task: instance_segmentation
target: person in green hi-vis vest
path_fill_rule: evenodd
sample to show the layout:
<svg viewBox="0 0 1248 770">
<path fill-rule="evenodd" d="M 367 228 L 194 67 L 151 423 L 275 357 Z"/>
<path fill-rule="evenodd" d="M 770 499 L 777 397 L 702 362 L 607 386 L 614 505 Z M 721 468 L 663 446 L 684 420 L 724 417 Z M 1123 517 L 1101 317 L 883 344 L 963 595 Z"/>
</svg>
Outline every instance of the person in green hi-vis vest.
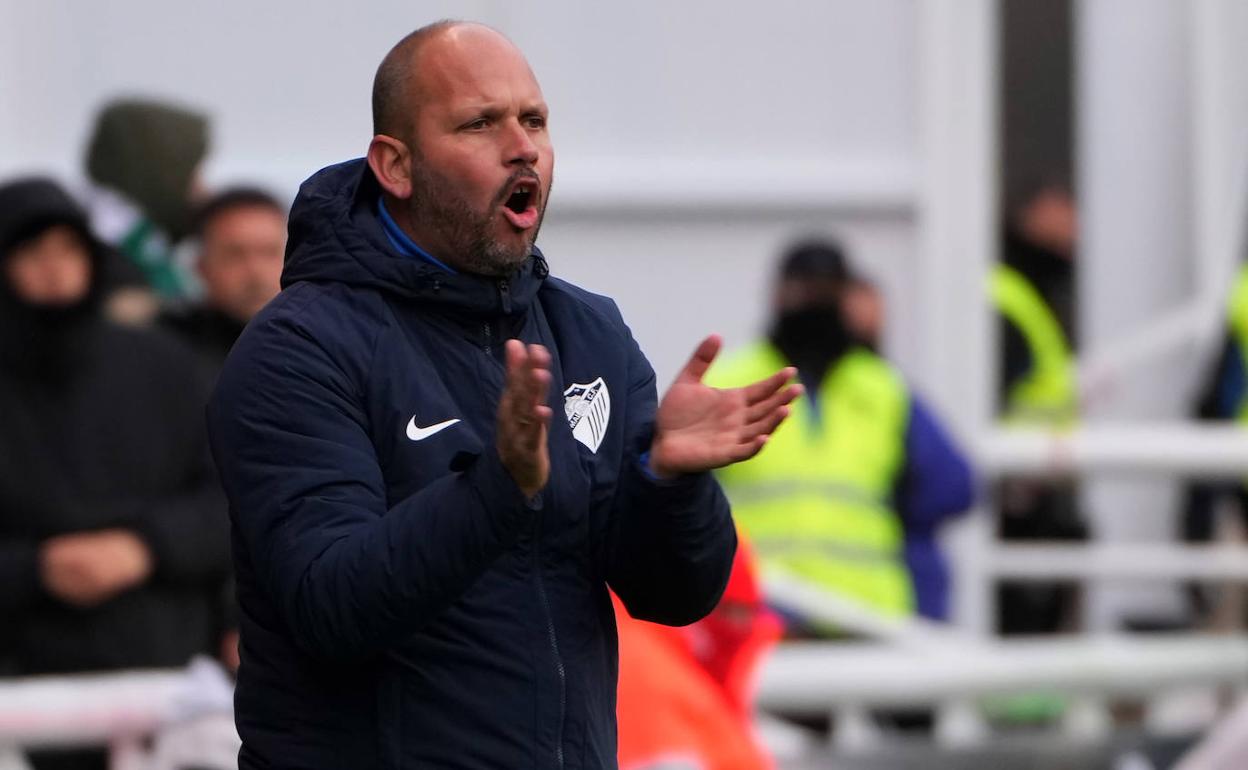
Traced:
<svg viewBox="0 0 1248 770">
<path fill-rule="evenodd" d="M 749 381 L 759 372 L 789 365 L 797 368 L 807 394 L 792 405 L 792 417 L 775 432 L 759 456 L 718 473 L 740 527 L 747 534 L 765 568 L 778 569 L 890 616 L 922 615 L 943 619 L 948 613 L 948 570 L 935 538 L 942 524 L 972 504 L 973 484 L 969 463 L 931 412 L 915 395 L 896 368 L 857 338 L 846 318 L 845 302 L 855 280 L 838 245 L 811 240 L 792 247 L 782 259 L 773 300 L 773 315 L 767 337 L 730 355 L 711 369 L 710 380 L 723 387 Z M 814 628 L 788 608 L 780 607 L 794 636 L 832 631 Z"/>
</svg>

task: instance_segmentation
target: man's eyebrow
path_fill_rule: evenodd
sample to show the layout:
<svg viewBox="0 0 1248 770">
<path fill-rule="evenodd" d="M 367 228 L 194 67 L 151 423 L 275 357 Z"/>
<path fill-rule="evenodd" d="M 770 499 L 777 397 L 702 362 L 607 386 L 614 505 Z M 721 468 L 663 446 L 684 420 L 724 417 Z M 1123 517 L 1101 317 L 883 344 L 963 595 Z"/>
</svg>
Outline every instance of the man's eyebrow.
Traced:
<svg viewBox="0 0 1248 770">
<path fill-rule="evenodd" d="M 451 114 L 457 119 L 462 119 L 481 115 L 490 116 L 495 116 L 505 111 L 505 109 L 500 103 L 480 101 L 481 102 L 471 102 L 458 105 L 451 110 Z"/>
<path fill-rule="evenodd" d="M 479 115 L 494 116 L 508 112 L 508 106 L 501 102 L 487 102 L 483 101 L 463 104 L 456 107 L 452 111 L 456 118 Z M 519 114 L 529 114 L 534 113 L 547 114 L 549 110 L 547 103 L 543 101 L 538 101 L 522 105 L 519 110 Z"/>
</svg>

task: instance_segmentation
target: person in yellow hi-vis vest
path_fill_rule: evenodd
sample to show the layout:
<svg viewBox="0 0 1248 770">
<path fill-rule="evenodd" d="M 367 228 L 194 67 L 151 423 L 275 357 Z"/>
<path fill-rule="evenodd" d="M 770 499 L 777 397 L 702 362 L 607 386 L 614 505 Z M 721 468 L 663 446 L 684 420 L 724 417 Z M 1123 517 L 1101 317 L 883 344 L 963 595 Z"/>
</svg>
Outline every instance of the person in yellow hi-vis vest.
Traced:
<svg viewBox="0 0 1248 770">
<path fill-rule="evenodd" d="M 1068 185 L 1049 180 L 1024 193 L 1010 211 L 1003 235 L 1002 258 L 989 275 L 988 296 L 999 317 L 1000 343 L 999 419 L 1005 426 L 1062 430 L 1075 427 L 1079 417 L 1074 355 L 1076 205 Z M 1005 541 L 1086 541 L 1088 529 L 1078 503 L 1077 489 L 1074 481 L 1043 476 L 1013 476 L 998 480 L 996 499 L 1000 509 L 999 535 Z M 1048 634 L 1077 627 L 1081 592 L 1076 582 L 1004 581 L 996 586 L 997 630 L 1004 635 Z M 1064 697 L 1035 693 L 988 699 L 983 705 L 990 717 L 1012 724 L 1044 723 L 1061 718 L 1067 707 Z"/>
<path fill-rule="evenodd" d="M 1075 274 L 1077 214 L 1071 191 L 1062 183 L 1048 182 L 1028 191 L 1012 209 L 1003 235 L 1002 258 L 989 275 L 989 297 L 1000 320 L 1000 420 L 1007 426 L 1065 429 L 1077 425 L 1079 405 L 1075 374 Z M 1000 538 L 1009 541 L 1083 541 L 1089 536 L 1074 480 L 1019 475 L 999 480 Z M 1004 581 L 997 590 L 998 630 L 1004 634 L 1043 634 L 1073 628 L 1078 624 L 1079 588 L 1075 583 Z"/>
<path fill-rule="evenodd" d="M 933 415 L 914 394 L 895 367 L 861 343 L 846 320 L 845 301 L 855 281 L 837 244 L 811 241 L 796 245 L 782 258 L 773 301 L 773 316 L 767 337 L 728 356 L 711 370 L 710 380 L 722 386 L 751 381 L 758 372 L 788 365 L 796 367 L 807 393 L 792 405 L 792 415 L 757 456 L 718 474 L 740 527 L 748 535 L 764 568 L 776 568 L 892 617 L 919 613 L 937 619 L 947 615 L 948 575 L 935 537 L 942 522 L 970 507 L 973 487 L 970 465 Z M 787 614 L 792 634 L 819 630 L 804 627 L 804 620 Z"/>
</svg>

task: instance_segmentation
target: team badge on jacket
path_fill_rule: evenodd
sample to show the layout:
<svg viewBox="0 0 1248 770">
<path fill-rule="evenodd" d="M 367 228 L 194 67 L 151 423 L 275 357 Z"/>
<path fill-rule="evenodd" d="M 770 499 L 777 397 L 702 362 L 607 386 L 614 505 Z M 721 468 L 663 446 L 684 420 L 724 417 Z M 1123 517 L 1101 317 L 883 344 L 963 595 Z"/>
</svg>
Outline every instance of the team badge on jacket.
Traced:
<svg viewBox="0 0 1248 770">
<path fill-rule="evenodd" d="M 564 391 L 565 401 L 565 413 L 574 437 L 596 454 L 608 428 L 611 407 L 609 391 L 603 379 L 600 377 L 587 384 L 573 384 Z"/>
</svg>

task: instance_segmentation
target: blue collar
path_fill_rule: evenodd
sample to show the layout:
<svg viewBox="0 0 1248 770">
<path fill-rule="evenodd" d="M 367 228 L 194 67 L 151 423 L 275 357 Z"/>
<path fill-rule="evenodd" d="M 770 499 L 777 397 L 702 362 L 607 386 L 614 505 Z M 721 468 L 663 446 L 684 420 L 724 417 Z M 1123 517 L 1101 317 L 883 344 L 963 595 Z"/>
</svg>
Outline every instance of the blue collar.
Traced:
<svg viewBox="0 0 1248 770">
<path fill-rule="evenodd" d="M 458 274 L 455 270 L 433 256 L 419 246 L 399 227 L 386 208 L 383 198 L 378 197 L 378 210 L 383 230 L 391 244 L 400 254 L 408 257 L 421 259 L 434 265 L 452 274 Z"/>
</svg>

